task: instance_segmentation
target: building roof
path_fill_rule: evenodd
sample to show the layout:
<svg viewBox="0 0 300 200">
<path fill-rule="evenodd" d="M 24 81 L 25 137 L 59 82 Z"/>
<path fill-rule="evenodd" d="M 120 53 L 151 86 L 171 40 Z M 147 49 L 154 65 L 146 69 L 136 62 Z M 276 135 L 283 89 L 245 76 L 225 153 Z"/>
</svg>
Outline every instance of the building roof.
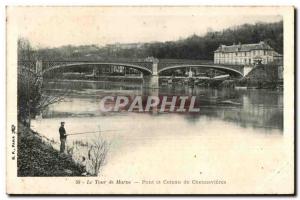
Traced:
<svg viewBox="0 0 300 200">
<path fill-rule="evenodd" d="M 253 50 L 272 50 L 274 49 L 267 44 L 261 41 L 262 42 L 251 44 L 240 44 L 227 46 L 225 45 L 220 45 L 216 51 L 214 52 L 223 52 L 227 53 L 232 52 L 245 52 Z"/>
</svg>

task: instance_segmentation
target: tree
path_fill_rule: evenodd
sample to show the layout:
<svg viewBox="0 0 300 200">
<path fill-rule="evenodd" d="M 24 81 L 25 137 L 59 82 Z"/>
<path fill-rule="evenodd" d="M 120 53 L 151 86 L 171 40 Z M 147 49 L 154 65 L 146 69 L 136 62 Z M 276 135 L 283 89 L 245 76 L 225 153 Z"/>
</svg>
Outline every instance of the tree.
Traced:
<svg viewBox="0 0 300 200">
<path fill-rule="evenodd" d="M 28 39 L 24 38 L 19 38 L 18 41 L 18 60 L 35 60 L 35 55 L 36 57 L 35 53 L 36 53 L 30 43 Z"/>
<path fill-rule="evenodd" d="M 31 119 L 40 114 L 50 105 L 63 100 L 64 98 L 64 94 L 55 93 L 51 94 L 47 94 L 44 90 L 43 85 L 43 81 L 41 76 L 29 69 L 23 67 L 18 68 L 18 91 L 17 96 L 18 100 L 17 105 L 18 103 L 18 120 L 30 128 Z"/>
<path fill-rule="evenodd" d="M 57 93 L 53 94 L 46 93 L 43 87 L 43 78 L 41 73 L 35 71 L 36 56 L 36 52 L 31 46 L 29 41 L 21 37 L 18 41 L 18 84 L 17 96 L 18 116 L 18 120 L 30 128 L 31 119 L 37 115 L 42 113 L 48 106 L 59 101 L 63 100 L 64 96 L 65 95 Z M 26 60 L 26 63 L 21 61 Z"/>
<path fill-rule="evenodd" d="M 91 167 L 91 174 L 97 176 L 100 170 L 100 169 L 105 163 L 106 158 L 109 147 L 109 146 L 108 142 L 104 140 L 100 134 L 93 140 L 93 141 L 91 146 L 89 147 L 88 156 L 88 160 L 90 161 Z"/>
</svg>

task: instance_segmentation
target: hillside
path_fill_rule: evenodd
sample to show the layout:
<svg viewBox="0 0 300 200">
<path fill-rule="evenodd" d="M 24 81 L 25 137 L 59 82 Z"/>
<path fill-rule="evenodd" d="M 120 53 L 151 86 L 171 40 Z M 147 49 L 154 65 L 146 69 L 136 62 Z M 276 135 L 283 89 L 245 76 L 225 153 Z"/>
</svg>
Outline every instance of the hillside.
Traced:
<svg viewBox="0 0 300 200">
<path fill-rule="evenodd" d="M 258 23 L 253 25 L 247 24 L 226 29 L 222 31 L 211 31 L 203 36 L 193 35 L 185 39 L 175 41 L 148 43 L 138 43 L 138 45 L 128 48 L 120 48 L 116 45 L 109 45 L 102 47 L 95 45 L 90 45 L 74 46 L 70 45 L 57 48 L 46 48 L 35 50 L 35 56 L 43 60 L 91 60 L 89 61 L 95 60 L 119 58 L 144 58 L 151 56 L 161 59 L 196 59 L 213 60 L 213 52 L 218 48 L 220 44 L 231 45 L 234 43 L 257 43 L 261 41 L 265 42 L 275 49 L 277 52 L 282 54 L 283 50 L 283 21 L 274 23 Z M 22 54 L 22 52 L 19 52 L 19 58 L 24 59 L 28 56 Z"/>
</svg>

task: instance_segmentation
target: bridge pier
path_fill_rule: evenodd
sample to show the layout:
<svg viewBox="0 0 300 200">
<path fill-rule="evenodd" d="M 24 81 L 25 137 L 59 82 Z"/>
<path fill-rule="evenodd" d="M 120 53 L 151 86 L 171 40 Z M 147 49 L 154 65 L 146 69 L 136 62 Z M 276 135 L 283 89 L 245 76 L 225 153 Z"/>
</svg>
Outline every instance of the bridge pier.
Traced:
<svg viewBox="0 0 300 200">
<path fill-rule="evenodd" d="M 144 83 L 144 87 L 153 88 L 159 88 L 159 83 L 158 66 L 158 61 L 159 63 L 158 59 L 153 59 L 152 70 L 152 74 L 150 75 L 144 75 L 143 78 Z"/>
<path fill-rule="evenodd" d="M 42 69 L 43 71 L 42 66 L 42 61 L 38 60 L 36 61 L 35 70 L 37 74 L 42 73 Z"/>
<path fill-rule="evenodd" d="M 248 65 L 244 65 L 243 70 L 243 76 L 245 77 L 248 73 L 252 71 L 253 67 L 253 66 Z"/>
<path fill-rule="evenodd" d="M 94 67 L 93 66 L 92 76 L 95 77 L 96 76 L 96 72 L 98 70 Z"/>
<path fill-rule="evenodd" d="M 42 84 L 43 80 L 43 72 L 42 61 L 38 60 L 37 59 L 35 66 L 35 70 L 36 74 L 38 77 L 38 82 L 39 80 Z"/>
<path fill-rule="evenodd" d="M 188 77 L 191 78 L 193 77 L 193 73 L 191 67 L 189 67 Z"/>
<path fill-rule="evenodd" d="M 144 87 L 151 88 L 159 88 L 159 76 L 157 75 L 144 75 L 143 78 Z"/>
<path fill-rule="evenodd" d="M 241 71 L 242 71 L 243 77 L 247 76 L 250 72 L 258 66 L 258 64 L 253 64 L 255 65 L 251 64 L 253 65 L 243 65 L 243 67 Z"/>
</svg>

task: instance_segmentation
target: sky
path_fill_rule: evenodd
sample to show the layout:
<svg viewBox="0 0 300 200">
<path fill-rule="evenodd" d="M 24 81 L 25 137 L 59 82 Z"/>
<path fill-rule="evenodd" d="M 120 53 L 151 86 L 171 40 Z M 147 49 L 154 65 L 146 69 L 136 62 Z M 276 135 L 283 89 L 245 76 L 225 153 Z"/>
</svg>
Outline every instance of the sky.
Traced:
<svg viewBox="0 0 300 200">
<path fill-rule="evenodd" d="M 9 7 L 7 10 L 7 24 L 16 27 L 17 36 L 27 38 L 36 47 L 56 47 L 66 45 L 85 45 L 94 44 L 102 46 L 108 44 L 117 43 L 134 43 L 138 42 L 169 41 L 177 40 L 181 38 L 185 38 L 193 34 L 204 35 L 208 30 L 219 31 L 231 27 L 247 23 L 252 24 L 259 22 L 276 22 L 282 20 L 282 16 L 276 14 L 275 9 L 241 8 L 234 8 L 192 7 L 156 7 L 152 8 L 148 7 L 45 7 Z"/>
</svg>

